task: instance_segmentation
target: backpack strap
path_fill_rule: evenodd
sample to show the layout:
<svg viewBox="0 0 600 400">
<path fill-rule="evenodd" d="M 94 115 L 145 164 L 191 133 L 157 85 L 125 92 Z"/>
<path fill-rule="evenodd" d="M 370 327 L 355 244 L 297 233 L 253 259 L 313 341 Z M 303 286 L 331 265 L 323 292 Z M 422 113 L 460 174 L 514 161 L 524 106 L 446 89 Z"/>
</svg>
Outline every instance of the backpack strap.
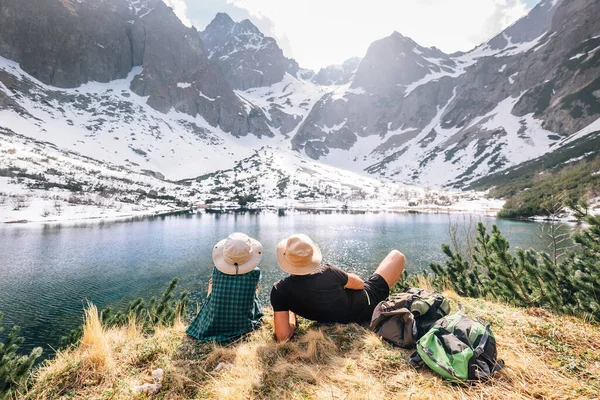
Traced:
<svg viewBox="0 0 600 400">
<path fill-rule="evenodd" d="M 487 326 L 478 346 L 474 349 L 474 353 L 476 357 L 481 357 L 486 360 L 489 364 L 493 366 L 489 372 L 489 374 L 482 371 L 477 371 L 479 378 L 485 378 L 499 371 L 504 368 L 505 364 L 503 360 L 494 361 L 484 354 L 484 348 L 487 343 L 489 336 L 489 325 L 485 325 Z"/>
<path fill-rule="evenodd" d="M 497 361 L 495 364 L 494 362 L 494 366 L 491 372 L 491 373 L 495 373 L 495 372 L 499 371 L 504 368 L 505 364 L 503 360 L 497 360 Z"/>
<path fill-rule="evenodd" d="M 487 343 L 489 336 L 489 326 L 486 326 L 483 334 L 477 347 L 473 350 L 476 357 L 480 357 L 483 354 L 485 346 Z"/>
<path fill-rule="evenodd" d="M 409 360 L 409 365 L 410 365 L 415 368 L 423 367 L 424 363 L 422 359 L 418 353 L 418 351 L 414 351 L 410 356 L 408 362 Z"/>
</svg>

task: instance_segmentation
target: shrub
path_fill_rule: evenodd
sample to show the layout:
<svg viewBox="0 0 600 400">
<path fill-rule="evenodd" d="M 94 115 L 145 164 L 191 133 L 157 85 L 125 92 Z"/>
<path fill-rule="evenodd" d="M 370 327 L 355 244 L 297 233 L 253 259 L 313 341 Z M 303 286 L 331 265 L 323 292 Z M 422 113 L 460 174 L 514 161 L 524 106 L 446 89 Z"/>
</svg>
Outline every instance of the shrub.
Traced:
<svg viewBox="0 0 600 400">
<path fill-rule="evenodd" d="M 250 195 L 239 195 L 235 198 L 237 202 L 240 207 L 245 207 L 250 203 L 256 202 L 257 200 L 256 196 L 252 194 L 248 194 Z"/>
<path fill-rule="evenodd" d="M 448 258 L 444 266 L 432 263 L 431 268 L 435 275 L 434 282 L 439 286 L 447 285 L 461 296 L 490 298 L 519 306 L 532 307 L 542 307 L 559 312 L 572 314 L 600 321 L 600 217 L 588 216 L 586 220 L 590 226 L 582 232 L 574 235 L 574 240 L 579 246 L 568 253 L 561 259 L 543 252 L 516 248 L 513 256 L 507 239 L 503 237 L 498 227 L 494 225 L 490 235 L 481 221 L 477 228 L 477 242 L 473 252 L 472 260 L 467 260 L 445 245 L 441 248 Z"/>
<path fill-rule="evenodd" d="M 2 344 L 0 342 L 0 399 L 8 399 L 14 397 L 14 393 L 23 386 L 29 376 L 30 371 L 35 362 L 42 353 L 42 349 L 38 347 L 32 350 L 30 354 L 26 355 L 21 355 L 17 352 L 24 341 L 24 338 L 18 336 L 20 329 L 18 326 L 14 326 Z M 1 326 L 3 316 L 0 312 L 0 333 L 4 330 Z"/>
<path fill-rule="evenodd" d="M 105 309 L 101 312 L 101 317 L 102 325 L 106 327 L 122 326 L 128 324 L 130 320 L 134 321 L 141 327 L 143 332 L 148 333 L 152 332 L 156 327 L 163 326 L 172 326 L 178 318 L 183 317 L 186 313 L 189 302 L 189 294 L 186 290 L 180 294 L 178 299 L 174 301 L 175 293 L 179 279 L 174 278 L 159 299 L 153 297 L 147 302 L 142 298 L 132 301 L 125 310 L 115 311 L 109 307 Z M 76 343 L 81 339 L 83 332 L 83 325 L 62 337 L 60 346 L 63 348 Z"/>
<path fill-rule="evenodd" d="M 19 196 L 12 197 L 11 201 L 12 209 L 13 211 L 17 211 L 28 207 L 29 205 L 28 197 L 19 195 Z"/>
<path fill-rule="evenodd" d="M 53 205 L 55 211 L 58 216 L 62 215 L 63 207 L 62 201 L 56 199 Z"/>
</svg>

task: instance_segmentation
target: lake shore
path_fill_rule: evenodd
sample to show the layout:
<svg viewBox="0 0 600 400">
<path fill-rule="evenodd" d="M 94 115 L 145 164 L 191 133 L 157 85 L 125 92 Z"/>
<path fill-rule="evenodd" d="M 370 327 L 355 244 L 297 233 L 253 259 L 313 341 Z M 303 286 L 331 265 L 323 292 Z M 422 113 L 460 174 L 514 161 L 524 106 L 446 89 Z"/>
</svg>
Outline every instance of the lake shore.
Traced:
<svg viewBox="0 0 600 400">
<path fill-rule="evenodd" d="M 156 217 L 177 214 L 200 212 L 216 213 L 225 212 L 241 212 L 248 211 L 252 212 L 273 211 L 281 213 L 298 212 L 324 212 L 377 213 L 381 212 L 404 213 L 477 214 L 493 217 L 502 209 L 503 200 L 487 199 L 464 200 L 453 204 L 445 205 L 425 204 L 409 205 L 405 202 L 391 203 L 380 203 L 363 201 L 354 203 L 328 202 L 295 202 L 285 201 L 258 203 L 243 207 L 231 202 L 190 207 L 179 207 L 170 204 L 162 205 L 134 206 L 127 204 L 122 205 L 118 208 L 109 208 L 96 205 L 66 204 L 62 206 L 60 211 L 47 211 L 53 206 L 42 199 L 36 199 L 25 207 L 17 209 L 9 204 L 0 204 L 0 223 L 7 224 L 24 224 L 28 223 L 45 224 L 112 221 L 126 220 L 138 218 Z"/>
</svg>

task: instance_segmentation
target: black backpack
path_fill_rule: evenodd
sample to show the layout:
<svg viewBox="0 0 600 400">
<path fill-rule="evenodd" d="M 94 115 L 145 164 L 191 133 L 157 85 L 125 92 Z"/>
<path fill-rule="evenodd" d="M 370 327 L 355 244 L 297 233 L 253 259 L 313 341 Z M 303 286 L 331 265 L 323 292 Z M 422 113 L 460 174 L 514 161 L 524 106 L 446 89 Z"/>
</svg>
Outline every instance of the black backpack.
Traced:
<svg viewBox="0 0 600 400">
<path fill-rule="evenodd" d="M 374 310 L 370 326 L 373 331 L 385 340 L 399 347 L 408 348 L 414 347 L 417 340 L 422 336 L 433 326 L 435 322 L 449 313 L 450 307 L 448 300 L 440 294 L 429 290 L 414 288 L 405 288 L 403 292 L 393 294 L 386 300 L 379 303 Z"/>
</svg>

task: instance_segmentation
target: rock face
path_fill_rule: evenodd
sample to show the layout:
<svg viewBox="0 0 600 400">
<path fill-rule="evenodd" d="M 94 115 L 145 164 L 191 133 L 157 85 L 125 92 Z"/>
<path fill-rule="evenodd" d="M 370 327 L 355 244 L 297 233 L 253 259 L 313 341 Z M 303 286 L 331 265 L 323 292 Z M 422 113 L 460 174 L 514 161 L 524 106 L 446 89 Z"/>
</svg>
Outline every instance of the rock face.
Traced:
<svg viewBox="0 0 600 400">
<path fill-rule="evenodd" d="M 27 1 L 11 0 L 3 0 L 0 4 L 0 25 L 2 29 L 0 36 L 0 55 L 20 63 L 23 69 L 43 82 L 58 87 L 75 87 L 90 81 L 106 82 L 127 76 L 133 65 L 140 65 L 142 61 L 140 42 L 133 39 L 140 36 L 133 24 L 128 24 L 126 20 L 135 18 L 125 1 L 107 0 L 95 2 L 93 7 L 86 3 L 66 0 L 31 0 Z"/>
<path fill-rule="evenodd" d="M 543 0 L 537 6 L 533 8 L 529 14 L 512 25 L 489 41 L 487 44 L 492 50 L 500 50 L 509 47 L 510 43 L 523 43 L 531 41 L 546 33 L 551 25 L 554 12 L 559 3 L 564 0 Z"/>
<path fill-rule="evenodd" d="M 243 136 L 252 133 L 258 136 L 272 135 L 262 111 L 257 108 L 248 109 L 234 93 L 220 70 L 208 60 L 195 28 L 186 28 L 170 9 L 160 0 L 104 0 L 94 1 L 62 0 L 30 0 L 26 2 L 6 0 L 0 3 L 0 56 L 19 62 L 24 70 L 44 83 L 61 88 L 72 88 L 91 81 L 104 82 L 125 78 L 134 66 L 142 66 L 144 71 L 131 82 L 131 89 L 141 96 L 148 96 L 148 104 L 157 110 L 167 113 L 171 108 L 193 116 L 200 115 L 210 123 L 236 136 Z"/>
<path fill-rule="evenodd" d="M 292 140 L 293 147 L 313 158 L 341 166 L 357 167 L 371 173 L 422 184 L 449 184 L 460 187 L 475 179 L 546 153 L 562 140 L 596 121 L 600 114 L 600 3 L 592 0 L 544 0 L 528 15 L 488 42 L 467 53 L 446 54 L 434 48 L 426 49 L 397 33 L 372 44 L 349 86 L 324 96 L 313 108 Z"/>
<path fill-rule="evenodd" d="M 351 81 L 355 74 L 361 61 L 360 57 L 355 57 L 347 60 L 341 65 L 333 65 L 323 68 L 315 75 L 311 79 L 314 83 L 325 86 L 342 85 Z"/>
<path fill-rule="evenodd" d="M 451 74 L 456 63 L 438 49 L 423 48 L 410 39 L 396 32 L 390 36 L 373 43 L 358 68 L 355 77 L 351 83 L 323 97 L 313 108 L 292 141 L 293 147 L 297 150 L 303 150 L 311 157 L 317 159 L 328 154 L 331 148 L 350 150 L 360 137 L 377 136 L 381 137 L 380 149 L 387 149 L 402 144 L 421 130 L 436 116 L 437 111 L 434 105 L 443 104 L 449 100 L 453 92 L 454 80 L 447 77 L 436 82 L 419 86 L 406 97 L 409 84 L 430 75 L 445 72 Z M 386 137 L 389 132 L 398 131 L 402 128 L 410 128 L 400 132 L 395 132 Z"/>
<path fill-rule="evenodd" d="M 299 70 L 298 64 L 293 60 L 286 58 L 274 39 L 266 36 L 250 21 L 246 19 L 238 23 L 234 22 L 227 14 L 219 13 L 200 35 L 211 60 L 223 71 L 227 80 L 234 89 L 245 90 L 252 88 L 271 85 L 282 81 L 286 72 L 296 77 Z"/>
<path fill-rule="evenodd" d="M 452 73 L 456 65 L 454 60 L 441 51 L 435 48 L 425 48 L 420 46 L 411 39 L 404 36 L 395 31 L 391 36 L 374 42 L 369 48 L 365 57 L 361 62 L 351 86 L 355 88 L 362 88 L 372 94 L 381 94 L 386 93 L 393 87 L 405 87 L 430 74 L 441 73 Z"/>
</svg>

